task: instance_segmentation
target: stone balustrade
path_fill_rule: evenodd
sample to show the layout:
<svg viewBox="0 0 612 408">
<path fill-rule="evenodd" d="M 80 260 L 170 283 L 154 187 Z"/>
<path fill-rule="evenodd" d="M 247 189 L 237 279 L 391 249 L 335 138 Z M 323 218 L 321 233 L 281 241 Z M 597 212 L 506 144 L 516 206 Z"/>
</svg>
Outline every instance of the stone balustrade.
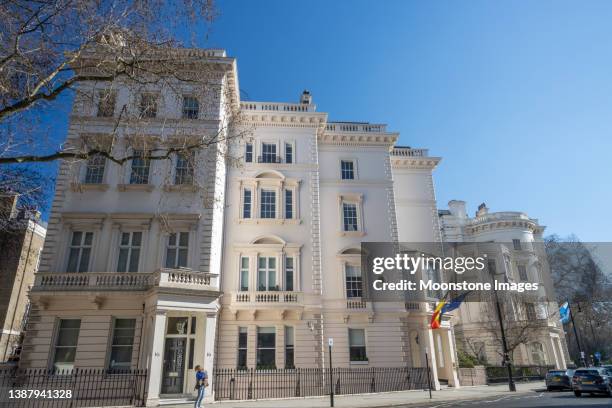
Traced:
<svg viewBox="0 0 612 408">
<path fill-rule="evenodd" d="M 250 102 L 246 101 L 241 103 L 241 109 L 248 111 L 256 111 L 279 112 L 313 112 L 316 110 L 316 106 L 311 104 L 287 103 L 259 102 Z"/>
<path fill-rule="evenodd" d="M 147 290 L 154 287 L 166 287 L 186 289 L 195 289 L 218 290 L 211 286 L 211 275 L 207 273 L 177 269 L 162 269 L 153 273 L 122 273 L 96 272 L 74 273 L 36 273 L 32 292 L 49 291 L 138 291 Z"/>
<path fill-rule="evenodd" d="M 331 122 L 326 125 L 326 131 L 333 132 L 347 132 L 370 133 L 386 133 L 386 124 L 371 124 L 367 123 L 347 122 Z"/>
<path fill-rule="evenodd" d="M 233 303 L 244 303 L 267 304 L 275 304 L 279 303 L 283 304 L 290 303 L 302 303 L 302 292 L 284 291 L 258 291 L 256 292 L 238 292 L 233 295 Z"/>
<path fill-rule="evenodd" d="M 428 149 L 415 149 L 407 147 L 395 147 L 391 152 L 391 156 L 408 157 L 428 157 Z"/>
</svg>

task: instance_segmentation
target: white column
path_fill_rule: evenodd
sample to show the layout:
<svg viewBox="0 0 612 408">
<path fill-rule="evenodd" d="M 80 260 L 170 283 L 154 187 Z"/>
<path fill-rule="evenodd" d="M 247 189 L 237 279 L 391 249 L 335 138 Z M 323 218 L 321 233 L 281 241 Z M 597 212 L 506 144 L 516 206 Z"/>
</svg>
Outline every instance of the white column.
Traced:
<svg viewBox="0 0 612 408">
<path fill-rule="evenodd" d="M 214 396 L 212 392 L 214 375 L 213 376 L 214 364 L 215 340 L 216 336 L 217 320 L 217 313 L 207 313 L 206 316 L 205 335 L 204 342 L 204 369 L 207 371 L 209 380 L 209 386 L 206 390 L 206 399 L 212 401 Z"/>
<path fill-rule="evenodd" d="M 146 406 L 159 406 L 159 398 L 163 366 L 163 360 L 165 333 L 166 321 L 166 316 L 165 311 L 157 310 L 154 318 L 153 327 L 153 334 L 151 356 L 151 364 L 149 370 L 149 380 Z"/>
<path fill-rule="evenodd" d="M 446 367 L 449 384 L 450 385 L 456 388 L 460 386 L 458 377 L 457 368 L 457 364 L 455 351 L 453 338 L 451 328 L 445 329 L 443 333 L 441 333 L 443 341 L 444 352 L 447 363 Z"/>
<path fill-rule="evenodd" d="M 424 330 L 425 346 L 427 348 L 427 352 L 429 360 L 429 366 L 431 371 L 433 384 L 432 385 L 433 390 L 440 390 L 440 385 L 438 377 L 437 367 L 436 350 L 434 340 L 433 331 L 428 328 Z"/>
</svg>

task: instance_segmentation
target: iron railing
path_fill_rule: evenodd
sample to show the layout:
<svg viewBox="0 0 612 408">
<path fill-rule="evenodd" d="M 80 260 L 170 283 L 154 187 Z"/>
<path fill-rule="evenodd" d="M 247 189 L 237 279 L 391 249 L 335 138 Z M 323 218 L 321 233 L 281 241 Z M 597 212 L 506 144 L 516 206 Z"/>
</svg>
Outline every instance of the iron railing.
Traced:
<svg viewBox="0 0 612 408">
<path fill-rule="evenodd" d="M 554 366 L 512 366 L 512 376 L 515 381 L 536 381 L 543 380 L 550 369 L 554 369 Z M 508 382 L 508 372 L 506 366 L 487 366 L 486 369 L 487 383 L 490 384 Z"/>
<path fill-rule="evenodd" d="M 213 387 L 216 400 L 239 400 L 277 398 L 288 398 L 329 395 L 329 389 L 330 373 L 329 369 L 315 368 L 297 368 L 293 369 L 261 370 L 251 369 L 240 370 L 234 369 L 218 369 L 214 371 Z M 335 395 L 398 391 L 420 389 L 428 389 L 427 368 L 408 368 L 404 367 L 390 368 L 332 368 L 332 382 Z"/>
<path fill-rule="evenodd" d="M 73 407 L 128 406 L 145 407 L 147 370 L 133 370 L 111 371 L 103 369 L 76 369 L 65 371 L 38 369 L 24 369 L 10 368 L 0 370 L 0 408 L 9 407 L 13 408 L 32 407 L 66 408 Z"/>
</svg>

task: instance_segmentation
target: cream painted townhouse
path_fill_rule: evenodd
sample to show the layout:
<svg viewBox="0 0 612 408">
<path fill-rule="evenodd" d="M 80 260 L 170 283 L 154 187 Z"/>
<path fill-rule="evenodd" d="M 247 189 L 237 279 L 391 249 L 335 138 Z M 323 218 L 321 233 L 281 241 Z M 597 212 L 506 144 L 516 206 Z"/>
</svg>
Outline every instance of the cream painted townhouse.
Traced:
<svg viewBox="0 0 612 408">
<path fill-rule="evenodd" d="M 215 368 L 252 369 L 325 368 L 328 339 L 333 339 L 334 366 L 350 368 L 379 367 L 424 367 L 427 349 L 436 389 L 441 381 L 459 387 L 454 323 L 449 314 L 438 331 L 428 329 L 435 297 L 424 297 L 414 302 L 365 302 L 361 269 L 361 242 L 443 242 L 431 173 L 441 158 L 428 156 L 428 150 L 397 146 L 398 133 L 387 130 L 386 125 L 361 122 L 331 122 L 325 112 L 318 112 L 309 92 L 305 91 L 297 103 L 282 103 L 239 101 L 236 62 L 221 50 L 181 49 L 170 56 L 189 72 L 206 72 L 209 77 L 204 87 L 195 89 L 193 83 L 170 79 L 165 83 L 92 83 L 84 86 L 83 93 L 93 97 L 75 99 L 67 140 L 68 145 L 92 144 L 132 157 L 121 166 L 97 156 L 81 162 L 65 162 L 61 165 L 41 264 L 30 295 L 33 304 L 20 366 L 51 369 L 100 368 L 111 370 L 138 368 L 148 369 L 147 406 L 186 397 L 193 392 L 193 365 L 200 364 L 211 374 Z M 221 135 L 219 143 L 185 154 L 173 153 L 168 160 L 148 160 L 146 152 L 190 144 L 211 133 Z M 117 128 L 117 119 L 126 112 L 134 117 Z M 249 131 L 240 137 L 230 137 L 244 129 Z"/>
</svg>

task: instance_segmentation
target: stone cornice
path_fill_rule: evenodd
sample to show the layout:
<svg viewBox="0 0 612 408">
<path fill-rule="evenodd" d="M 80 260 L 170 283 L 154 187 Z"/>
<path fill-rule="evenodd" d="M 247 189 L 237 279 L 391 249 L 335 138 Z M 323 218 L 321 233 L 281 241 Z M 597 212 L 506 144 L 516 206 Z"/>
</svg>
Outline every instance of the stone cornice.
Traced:
<svg viewBox="0 0 612 408">
<path fill-rule="evenodd" d="M 304 128 L 316 128 L 322 130 L 327 120 L 327 114 L 316 112 L 296 112 L 274 111 L 257 111 L 241 110 L 242 118 L 247 124 L 252 124 L 258 126 L 283 127 Z"/>
<path fill-rule="evenodd" d="M 434 170 L 442 158 L 438 157 L 401 157 L 391 156 L 391 164 L 393 168 L 423 169 Z"/>
<path fill-rule="evenodd" d="M 464 228 L 465 234 L 472 235 L 494 230 L 515 229 L 519 228 L 528 230 L 535 234 L 543 232 L 544 228 L 532 220 L 518 219 L 511 220 L 512 219 L 496 220 L 484 221 L 480 223 L 475 223 L 470 225 L 466 225 Z"/>
<path fill-rule="evenodd" d="M 399 137 L 399 133 L 379 133 L 357 132 L 353 133 L 345 132 L 333 132 L 325 131 L 319 135 L 319 142 L 323 144 L 329 144 L 339 146 L 380 145 L 381 146 L 392 147 L 396 142 Z"/>
</svg>

